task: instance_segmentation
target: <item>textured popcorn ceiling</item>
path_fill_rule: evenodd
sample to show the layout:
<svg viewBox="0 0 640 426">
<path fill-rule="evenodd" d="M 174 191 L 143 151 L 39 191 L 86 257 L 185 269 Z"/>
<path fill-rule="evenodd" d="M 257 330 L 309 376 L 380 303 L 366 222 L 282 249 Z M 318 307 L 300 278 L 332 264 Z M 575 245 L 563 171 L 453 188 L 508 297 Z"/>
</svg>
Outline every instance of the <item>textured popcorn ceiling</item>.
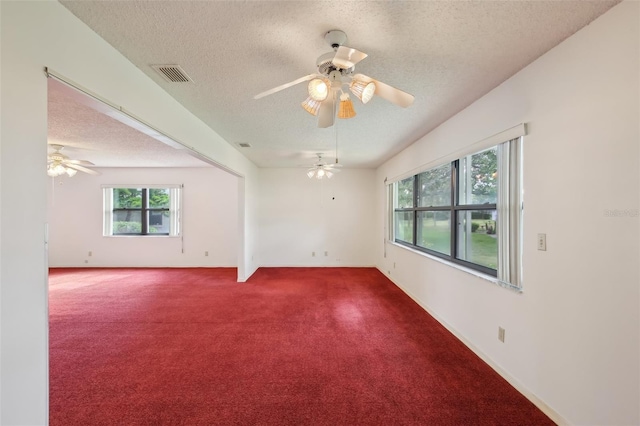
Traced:
<svg viewBox="0 0 640 426">
<path fill-rule="evenodd" d="M 63 154 L 74 160 L 87 160 L 92 162 L 98 167 L 208 167 L 209 165 L 191 156 L 184 150 L 178 150 L 164 144 L 101 112 L 109 109 L 98 102 L 50 78 L 48 82 L 48 143 L 64 145 Z"/>
<path fill-rule="evenodd" d="M 253 147 L 239 150 L 261 167 L 294 167 L 302 163 L 312 163 L 317 151 L 332 157 L 338 136 L 340 162 L 349 167 L 375 167 L 473 102 L 614 5 L 619 1 L 425 1 L 419 2 L 327 1 L 119 1 L 60 1 L 66 7 L 232 145 L 249 142 Z M 349 35 L 347 45 L 367 53 L 368 57 L 356 66 L 357 71 L 413 94 L 416 102 L 406 110 L 376 97 L 366 105 L 354 100 L 357 116 L 349 120 L 336 120 L 336 126 L 318 130 L 315 119 L 299 106 L 307 96 L 304 83 L 259 100 L 252 99 L 258 93 L 315 71 L 316 57 L 331 51 L 322 36 L 330 29 L 341 29 Z M 169 83 L 150 67 L 157 64 L 179 64 L 195 83 Z M 93 132 L 108 133 L 93 125 Z"/>
</svg>

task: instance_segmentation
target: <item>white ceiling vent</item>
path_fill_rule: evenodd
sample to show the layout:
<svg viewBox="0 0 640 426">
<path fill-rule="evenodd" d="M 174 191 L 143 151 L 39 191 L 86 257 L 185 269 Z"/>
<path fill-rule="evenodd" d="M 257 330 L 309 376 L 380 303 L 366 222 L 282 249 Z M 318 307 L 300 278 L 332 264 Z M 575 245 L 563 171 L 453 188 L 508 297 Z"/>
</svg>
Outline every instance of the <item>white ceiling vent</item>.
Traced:
<svg viewBox="0 0 640 426">
<path fill-rule="evenodd" d="M 238 143 L 239 146 L 243 148 L 250 148 L 251 146 L 251 144 L 249 143 Z"/>
<path fill-rule="evenodd" d="M 179 83 L 188 82 L 194 82 L 185 72 L 179 65 L 151 65 L 151 67 L 164 77 L 166 81 Z"/>
</svg>

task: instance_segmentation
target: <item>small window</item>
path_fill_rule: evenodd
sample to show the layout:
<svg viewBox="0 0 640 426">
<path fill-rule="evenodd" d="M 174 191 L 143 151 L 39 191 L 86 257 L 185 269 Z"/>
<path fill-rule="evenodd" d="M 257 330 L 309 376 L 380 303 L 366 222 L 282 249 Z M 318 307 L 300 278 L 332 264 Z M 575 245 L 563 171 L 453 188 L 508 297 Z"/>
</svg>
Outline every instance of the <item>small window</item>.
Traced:
<svg viewBox="0 0 640 426">
<path fill-rule="evenodd" d="M 180 234 L 180 198 L 179 187 L 104 187 L 104 236 L 175 236 Z"/>
</svg>

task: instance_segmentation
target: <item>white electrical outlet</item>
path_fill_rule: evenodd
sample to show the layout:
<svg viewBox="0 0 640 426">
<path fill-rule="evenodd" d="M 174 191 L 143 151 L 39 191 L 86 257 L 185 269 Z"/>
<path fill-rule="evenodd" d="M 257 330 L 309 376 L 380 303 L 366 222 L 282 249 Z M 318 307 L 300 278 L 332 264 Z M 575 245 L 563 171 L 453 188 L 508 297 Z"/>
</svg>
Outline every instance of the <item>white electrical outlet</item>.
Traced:
<svg viewBox="0 0 640 426">
<path fill-rule="evenodd" d="M 503 342 L 504 344 L 505 338 L 505 329 L 504 329 L 501 327 L 499 327 L 498 332 L 498 337 L 499 341 Z"/>
<path fill-rule="evenodd" d="M 325 257 L 328 256 L 328 251 L 325 251 L 324 254 Z"/>
<path fill-rule="evenodd" d="M 315 257 L 316 253 L 314 252 L 316 251 L 312 252 L 312 257 Z"/>
<path fill-rule="evenodd" d="M 89 251 L 88 254 L 89 257 L 93 256 L 92 255 L 92 251 Z"/>
<path fill-rule="evenodd" d="M 546 234 L 540 233 L 537 237 L 537 242 L 538 240 L 537 246 L 538 250 L 542 251 L 546 251 Z"/>
<path fill-rule="evenodd" d="M 204 254 L 204 256 L 209 256 L 209 252 L 207 251 L 205 251 Z"/>
</svg>

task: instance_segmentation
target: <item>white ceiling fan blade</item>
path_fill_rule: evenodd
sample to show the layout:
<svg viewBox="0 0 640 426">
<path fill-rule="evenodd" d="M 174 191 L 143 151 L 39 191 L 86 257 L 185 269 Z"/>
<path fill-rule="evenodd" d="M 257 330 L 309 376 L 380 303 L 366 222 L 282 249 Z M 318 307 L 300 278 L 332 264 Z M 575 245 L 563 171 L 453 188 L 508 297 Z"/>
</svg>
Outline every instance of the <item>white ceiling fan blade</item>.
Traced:
<svg viewBox="0 0 640 426">
<path fill-rule="evenodd" d="M 76 165 L 89 166 L 94 166 L 95 164 L 89 161 L 85 160 L 75 160 L 65 159 L 67 160 L 63 160 L 63 163 Z"/>
<path fill-rule="evenodd" d="M 75 164 L 67 164 L 66 166 L 73 169 L 86 173 L 93 175 L 99 175 L 100 173 L 91 169 Z"/>
<path fill-rule="evenodd" d="M 322 102 L 319 109 L 318 118 L 318 128 L 324 128 L 331 127 L 334 123 L 335 114 L 334 101 L 334 96 L 329 96 L 326 100 Z"/>
<path fill-rule="evenodd" d="M 270 95 L 285 89 L 303 82 L 308 81 L 318 76 L 315 74 L 311 74 L 306 76 L 305 76 L 291 82 L 278 86 L 254 96 L 254 99 L 259 99 L 266 96 Z"/>
<path fill-rule="evenodd" d="M 369 81 L 373 81 L 376 86 L 375 94 L 388 101 L 394 104 L 405 108 L 411 105 L 414 100 L 414 96 L 410 94 L 362 74 L 357 74 L 352 78 L 369 82 Z"/>
<path fill-rule="evenodd" d="M 334 58 L 331 62 L 337 67 L 343 69 L 348 69 L 352 67 L 359 62 L 367 57 L 368 55 L 355 49 L 345 46 L 340 46 L 337 50 Z"/>
</svg>

